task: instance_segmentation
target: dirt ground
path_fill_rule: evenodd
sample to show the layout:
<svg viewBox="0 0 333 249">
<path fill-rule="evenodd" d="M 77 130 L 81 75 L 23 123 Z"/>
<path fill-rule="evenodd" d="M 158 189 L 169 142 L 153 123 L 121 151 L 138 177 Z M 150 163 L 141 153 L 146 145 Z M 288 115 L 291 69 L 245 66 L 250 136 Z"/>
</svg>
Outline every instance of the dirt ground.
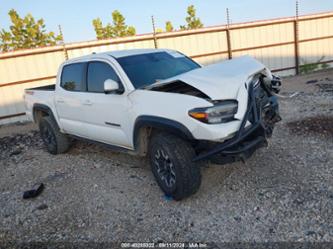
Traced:
<svg viewBox="0 0 333 249">
<path fill-rule="evenodd" d="M 259 149 L 245 164 L 240 162 L 222 166 L 210 164 L 202 169 L 203 182 L 197 194 L 181 202 L 177 202 L 165 197 L 156 184 L 146 160 L 125 154 L 116 153 L 102 147 L 78 141 L 67 154 L 52 156 L 45 151 L 35 126 L 31 124 L 4 126 L 0 128 L 0 243 L 17 242 L 86 242 L 143 241 L 147 242 L 170 241 L 241 242 L 333 242 L 333 69 L 308 75 L 284 79 L 282 94 L 287 95 L 299 91 L 298 95 L 291 99 L 281 99 L 281 115 L 283 119 L 277 126 L 268 147 Z M 32 200 L 22 200 L 22 193 L 38 182 L 43 182 L 46 188 L 40 196 Z"/>
</svg>

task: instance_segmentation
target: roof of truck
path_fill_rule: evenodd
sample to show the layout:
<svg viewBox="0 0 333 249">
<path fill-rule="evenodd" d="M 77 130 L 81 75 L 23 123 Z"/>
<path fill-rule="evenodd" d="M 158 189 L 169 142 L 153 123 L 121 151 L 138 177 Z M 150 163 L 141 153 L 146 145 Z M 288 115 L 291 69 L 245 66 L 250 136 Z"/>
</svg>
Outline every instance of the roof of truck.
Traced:
<svg viewBox="0 0 333 249">
<path fill-rule="evenodd" d="M 176 51 L 173 50 L 167 49 L 131 49 L 127 50 L 120 50 L 97 53 L 94 53 L 87 55 L 82 56 L 70 59 L 64 62 L 64 64 L 68 64 L 80 61 L 86 59 L 90 59 L 106 55 L 111 56 L 117 59 L 118 58 L 135 55 L 151 53 L 162 52 L 167 52 L 171 53 Z"/>
<path fill-rule="evenodd" d="M 106 54 L 108 54 L 116 58 L 118 58 L 128 56 L 143 54 L 150 53 L 163 52 L 170 51 L 172 50 L 164 49 L 131 49 L 127 50 L 121 50 L 106 52 Z"/>
</svg>

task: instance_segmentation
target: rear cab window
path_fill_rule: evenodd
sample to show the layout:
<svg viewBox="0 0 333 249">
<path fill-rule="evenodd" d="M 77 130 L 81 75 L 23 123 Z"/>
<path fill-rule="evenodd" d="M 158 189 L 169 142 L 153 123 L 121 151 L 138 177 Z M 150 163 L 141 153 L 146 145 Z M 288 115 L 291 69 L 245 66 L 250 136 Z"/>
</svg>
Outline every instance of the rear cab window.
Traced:
<svg viewBox="0 0 333 249">
<path fill-rule="evenodd" d="M 62 70 L 61 81 L 60 86 L 64 89 L 68 91 L 86 91 L 85 81 L 86 63 L 72 63 L 74 64 L 69 64 L 64 66 Z"/>
</svg>

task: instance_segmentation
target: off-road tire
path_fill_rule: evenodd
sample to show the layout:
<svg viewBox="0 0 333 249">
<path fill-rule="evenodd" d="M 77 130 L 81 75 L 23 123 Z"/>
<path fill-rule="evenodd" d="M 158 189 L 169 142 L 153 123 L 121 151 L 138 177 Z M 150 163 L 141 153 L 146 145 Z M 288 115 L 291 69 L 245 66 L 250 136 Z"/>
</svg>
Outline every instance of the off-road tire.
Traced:
<svg viewBox="0 0 333 249">
<path fill-rule="evenodd" d="M 71 143 L 70 139 L 64 134 L 60 132 L 55 120 L 51 117 L 49 116 L 45 116 L 40 120 L 39 124 L 40 134 L 45 145 L 49 153 L 54 154 L 58 154 L 67 152 L 70 147 Z M 48 133 L 49 137 L 47 137 L 46 133 Z"/>
<path fill-rule="evenodd" d="M 162 132 L 164 133 L 156 133 L 151 139 L 149 149 L 149 155 L 151 167 L 153 173 L 159 186 L 165 194 L 172 197 L 176 200 L 181 200 L 197 192 L 201 183 L 200 163 L 191 162 L 195 155 L 195 152 L 191 144 L 184 140 L 171 134 Z M 159 166 L 156 158 L 160 153 L 162 149 L 164 154 L 166 154 L 170 162 L 173 166 L 173 171 L 175 174 L 175 182 L 172 187 L 168 187 L 166 182 L 163 180 L 158 172 Z"/>
</svg>

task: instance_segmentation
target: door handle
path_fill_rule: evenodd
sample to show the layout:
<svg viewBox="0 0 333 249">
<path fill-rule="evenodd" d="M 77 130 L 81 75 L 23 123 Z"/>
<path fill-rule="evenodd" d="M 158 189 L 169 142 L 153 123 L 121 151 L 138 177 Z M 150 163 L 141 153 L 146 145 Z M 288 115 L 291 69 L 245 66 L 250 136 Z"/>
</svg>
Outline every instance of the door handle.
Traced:
<svg viewBox="0 0 333 249">
<path fill-rule="evenodd" d="M 57 103 L 64 103 L 66 102 L 62 99 L 57 99 Z"/>
<path fill-rule="evenodd" d="M 83 103 L 83 105 L 90 106 L 93 104 L 90 100 L 85 100 Z"/>
</svg>

